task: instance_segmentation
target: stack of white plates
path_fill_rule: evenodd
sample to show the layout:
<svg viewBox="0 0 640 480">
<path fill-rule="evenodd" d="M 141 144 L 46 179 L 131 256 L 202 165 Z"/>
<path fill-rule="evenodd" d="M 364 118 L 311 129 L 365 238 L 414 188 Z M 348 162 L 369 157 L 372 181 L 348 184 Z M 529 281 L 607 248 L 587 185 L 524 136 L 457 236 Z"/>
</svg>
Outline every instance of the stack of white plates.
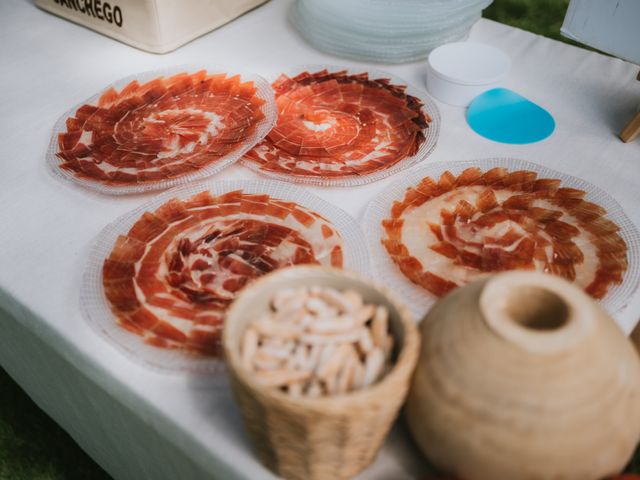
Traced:
<svg viewBox="0 0 640 480">
<path fill-rule="evenodd" d="M 431 50 L 442 44 L 466 38 L 471 27 L 480 17 L 482 10 L 490 4 L 491 0 L 298 0 L 292 9 L 292 21 L 303 36 L 319 49 L 341 56 L 382 63 L 402 63 L 425 58 Z"/>
</svg>

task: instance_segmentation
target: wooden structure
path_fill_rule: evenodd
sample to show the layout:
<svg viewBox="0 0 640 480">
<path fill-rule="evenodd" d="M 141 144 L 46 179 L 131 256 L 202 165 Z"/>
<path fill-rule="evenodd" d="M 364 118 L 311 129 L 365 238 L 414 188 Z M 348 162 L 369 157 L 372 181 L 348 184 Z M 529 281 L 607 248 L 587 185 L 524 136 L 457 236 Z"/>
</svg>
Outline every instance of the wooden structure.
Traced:
<svg viewBox="0 0 640 480">
<path fill-rule="evenodd" d="M 640 135 L 640 110 L 635 115 L 630 121 L 622 130 L 619 135 L 622 141 L 626 143 L 632 141 Z M 639 71 L 637 78 L 638 81 L 640 81 L 640 73 Z"/>
</svg>

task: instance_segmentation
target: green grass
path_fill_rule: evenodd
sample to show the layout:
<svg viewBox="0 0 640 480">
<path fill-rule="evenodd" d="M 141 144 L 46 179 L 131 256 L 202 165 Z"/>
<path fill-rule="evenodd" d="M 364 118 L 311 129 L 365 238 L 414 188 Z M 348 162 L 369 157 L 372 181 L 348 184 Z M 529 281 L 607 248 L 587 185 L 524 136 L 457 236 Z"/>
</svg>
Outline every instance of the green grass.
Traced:
<svg viewBox="0 0 640 480">
<path fill-rule="evenodd" d="M 66 433 L 35 405 L 4 371 L 0 369 L 0 480 L 100 480 L 109 478 L 107 474 L 84 453 Z M 559 32 L 569 0 L 496 0 L 485 12 L 485 17 L 568 43 L 573 43 L 561 37 Z M 640 473 L 640 451 L 637 452 L 628 469 L 631 472 Z"/>
<path fill-rule="evenodd" d="M 562 41 L 566 40 L 560 34 L 560 29 L 570 0 L 497 0 L 489 7 L 484 12 L 483 16 L 490 19 L 526 30 L 534 32 L 547 37 Z"/>
<path fill-rule="evenodd" d="M 540 35 L 589 50 L 597 51 L 591 48 L 562 36 L 560 30 L 570 0 L 495 0 L 483 13 L 483 17 L 518 28 L 536 33 Z"/>
<path fill-rule="evenodd" d="M 0 368 L 0 480 L 106 480 L 110 478 L 96 463 L 79 448 L 77 444 L 26 395 L 4 370 Z"/>
</svg>

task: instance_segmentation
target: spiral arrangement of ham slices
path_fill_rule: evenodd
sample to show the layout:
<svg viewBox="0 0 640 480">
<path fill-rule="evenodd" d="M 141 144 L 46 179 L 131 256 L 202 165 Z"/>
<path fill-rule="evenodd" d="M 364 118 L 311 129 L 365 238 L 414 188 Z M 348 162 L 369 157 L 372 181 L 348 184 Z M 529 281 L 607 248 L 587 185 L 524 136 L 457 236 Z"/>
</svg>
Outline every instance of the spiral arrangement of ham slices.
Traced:
<svg viewBox="0 0 640 480">
<path fill-rule="evenodd" d="M 313 177 L 327 179 L 363 176 L 388 169 L 405 159 L 416 154 L 425 139 L 425 131 L 432 120 L 425 111 L 421 100 L 406 93 L 406 86 L 395 85 L 385 78 L 371 79 L 367 73 L 351 75 L 345 71 L 333 72 L 322 70 L 314 73 L 303 72 L 291 78 L 282 74 L 273 84 L 279 117 L 276 125 L 263 141 L 244 156 L 244 163 L 262 172 L 297 177 Z"/>
<path fill-rule="evenodd" d="M 218 356 L 220 352 L 220 336 L 226 310 L 238 291 L 253 279 L 278 268 L 299 264 L 318 264 L 336 267 L 343 266 L 343 240 L 331 223 L 318 214 L 298 204 L 273 198 L 265 194 L 249 194 L 238 190 L 215 196 L 206 191 L 185 200 L 171 199 L 154 211 L 144 213 L 125 235 L 119 236 L 102 269 L 102 281 L 107 300 L 120 326 L 141 336 L 145 342 L 154 346 L 181 350 L 205 356 Z"/>
<path fill-rule="evenodd" d="M 426 177 L 414 187 L 407 189 L 403 199 L 393 203 L 389 217 L 382 221 L 383 233 L 382 243 L 389 255 L 408 279 L 437 296 L 492 272 L 515 269 L 537 270 L 561 276 L 578 285 L 594 298 L 603 299 L 612 286 L 621 283 L 628 266 L 626 243 L 619 234 L 619 227 L 605 217 L 607 212 L 601 207 L 584 199 L 585 191 L 573 188 L 563 188 L 559 179 L 538 178 L 536 172 L 523 170 L 513 171 L 497 167 L 484 171 L 478 168 L 467 168 L 458 177 L 446 170 L 438 180 Z"/>
<path fill-rule="evenodd" d="M 133 80 L 120 90 L 111 87 L 101 95 L 95 104 L 83 104 L 66 121 L 66 131 L 58 135 L 58 167 L 77 178 L 104 185 L 117 186 L 157 183 L 199 171 L 221 161 L 244 146 L 265 116 L 262 107 L 266 101 L 256 95 L 257 91 L 253 81 L 242 82 L 239 75 L 209 74 L 205 69 L 192 74 L 180 73 L 170 77 L 159 77 L 145 83 Z"/>
</svg>

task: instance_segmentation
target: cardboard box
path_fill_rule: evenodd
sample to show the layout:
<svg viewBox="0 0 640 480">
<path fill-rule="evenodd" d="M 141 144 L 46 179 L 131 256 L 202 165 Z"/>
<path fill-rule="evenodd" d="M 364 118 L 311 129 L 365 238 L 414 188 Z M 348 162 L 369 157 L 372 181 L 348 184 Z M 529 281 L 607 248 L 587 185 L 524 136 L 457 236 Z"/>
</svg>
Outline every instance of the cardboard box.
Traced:
<svg viewBox="0 0 640 480">
<path fill-rule="evenodd" d="M 232 20 L 268 0 L 41 0 L 35 0 L 38 7 L 137 48 L 154 53 L 164 53 L 174 50 L 184 44 Z"/>
<path fill-rule="evenodd" d="M 571 0 L 560 33 L 569 38 L 636 64 L 640 64 L 640 1 L 636 0 Z"/>
</svg>

